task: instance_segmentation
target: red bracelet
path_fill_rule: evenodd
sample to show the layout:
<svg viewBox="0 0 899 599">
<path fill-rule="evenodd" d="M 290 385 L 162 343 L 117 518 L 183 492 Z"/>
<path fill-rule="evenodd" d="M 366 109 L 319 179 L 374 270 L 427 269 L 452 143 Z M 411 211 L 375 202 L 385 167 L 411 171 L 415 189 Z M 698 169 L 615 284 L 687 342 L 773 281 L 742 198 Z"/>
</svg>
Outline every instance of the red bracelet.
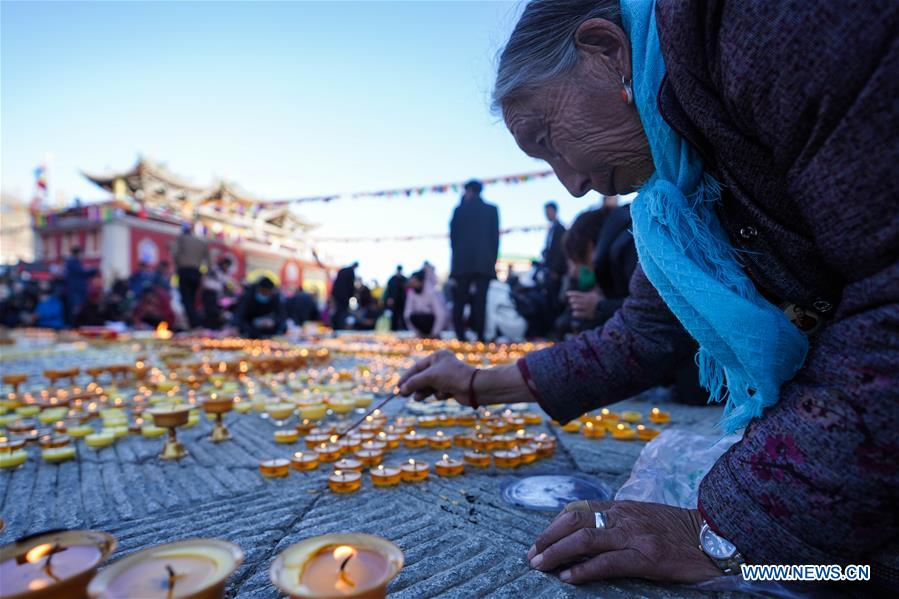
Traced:
<svg viewBox="0 0 899 599">
<path fill-rule="evenodd" d="M 475 368 L 470 378 L 468 392 L 469 397 L 470 405 L 473 409 L 477 409 L 480 407 L 477 401 L 476 396 L 474 389 L 474 383 L 476 375 L 480 372 L 480 368 Z"/>
</svg>

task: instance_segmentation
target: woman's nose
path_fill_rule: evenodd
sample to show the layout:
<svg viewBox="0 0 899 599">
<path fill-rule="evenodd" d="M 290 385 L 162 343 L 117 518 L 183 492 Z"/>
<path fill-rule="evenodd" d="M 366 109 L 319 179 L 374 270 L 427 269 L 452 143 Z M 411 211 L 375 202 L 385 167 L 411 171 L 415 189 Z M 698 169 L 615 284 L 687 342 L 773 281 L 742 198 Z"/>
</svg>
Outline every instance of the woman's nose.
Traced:
<svg viewBox="0 0 899 599">
<path fill-rule="evenodd" d="M 572 169 L 566 165 L 557 163 L 552 165 L 553 170 L 559 180 L 572 196 L 577 197 L 581 197 L 588 193 L 592 188 L 592 184 L 589 177 Z"/>
</svg>

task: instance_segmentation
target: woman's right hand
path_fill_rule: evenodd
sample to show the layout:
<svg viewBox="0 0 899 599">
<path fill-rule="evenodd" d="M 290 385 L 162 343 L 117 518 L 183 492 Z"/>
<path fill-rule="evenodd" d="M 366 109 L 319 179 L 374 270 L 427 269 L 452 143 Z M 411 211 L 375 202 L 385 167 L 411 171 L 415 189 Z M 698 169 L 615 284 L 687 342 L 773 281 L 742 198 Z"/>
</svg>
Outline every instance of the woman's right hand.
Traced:
<svg viewBox="0 0 899 599">
<path fill-rule="evenodd" d="M 453 397 L 464 405 L 470 405 L 469 385 L 474 368 L 457 359 L 451 350 L 440 350 L 424 358 L 418 362 L 402 376 L 398 384 L 400 394 L 407 397 L 414 394 L 414 399 L 419 402 L 432 394 L 441 400 Z"/>
</svg>

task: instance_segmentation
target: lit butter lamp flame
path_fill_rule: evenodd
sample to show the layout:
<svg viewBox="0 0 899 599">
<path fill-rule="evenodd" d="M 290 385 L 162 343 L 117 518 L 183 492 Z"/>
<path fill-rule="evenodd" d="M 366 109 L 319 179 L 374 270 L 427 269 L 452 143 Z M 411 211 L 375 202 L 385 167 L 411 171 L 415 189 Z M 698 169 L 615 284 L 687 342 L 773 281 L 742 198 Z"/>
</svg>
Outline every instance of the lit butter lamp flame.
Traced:
<svg viewBox="0 0 899 599">
<path fill-rule="evenodd" d="M 342 592 L 346 592 L 357 586 L 349 577 L 346 571 L 346 568 L 349 562 L 356 554 L 356 550 L 349 546 L 344 545 L 336 547 L 333 554 L 335 560 L 341 562 L 338 579 L 335 584 L 335 589 Z"/>
<path fill-rule="evenodd" d="M 25 558 L 27 562 L 34 564 L 45 558 L 47 558 L 42 568 L 47 575 L 59 583 L 60 579 L 52 572 L 52 559 L 54 554 L 64 550 L 58 543 L 45 543 L 34 547 L 26 553 Z"/>
<path fill-rule="evenodd" d="M 159 323 L 156 329 L 156 337 L 159 339 L 170 339 L 173 335 L 172 331 L 169 330 L 169 325 L 165 320 Z"/>
</svg>

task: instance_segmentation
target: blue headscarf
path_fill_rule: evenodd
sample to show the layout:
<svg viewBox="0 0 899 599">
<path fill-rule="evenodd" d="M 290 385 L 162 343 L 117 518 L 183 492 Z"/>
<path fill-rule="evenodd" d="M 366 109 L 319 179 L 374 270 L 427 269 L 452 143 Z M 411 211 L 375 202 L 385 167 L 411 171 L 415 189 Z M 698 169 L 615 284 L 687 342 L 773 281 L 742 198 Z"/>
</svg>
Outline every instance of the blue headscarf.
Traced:
<svg viewBox="0 0 899 599">
<path fill-rule="evenodd" d="M 742 428 L 778 400 L 781 385 L 795 374 L 804 362 L 808 345 L 806 338 L 781 311 L 763 298 L 743 271 L 736 254 L 715 213 L 715 205 L 720 199 L 720 184 L 704 170 L 702 161 L 688 143 L 668 126 L 659 114 L 656 101 L 665 72 L 656 23 L 654 0 L 621 0 L 622 22 L 631 42 L 635 101 L 652 153 L 655 171 L 631 206 L 634 239 L 642 269 L 676 317 L 699 344 L 698 361 L 701 384 L 710 391 L 710 401 L 728 400 L 721 423 L 728 434 Z"/>
</svg>

